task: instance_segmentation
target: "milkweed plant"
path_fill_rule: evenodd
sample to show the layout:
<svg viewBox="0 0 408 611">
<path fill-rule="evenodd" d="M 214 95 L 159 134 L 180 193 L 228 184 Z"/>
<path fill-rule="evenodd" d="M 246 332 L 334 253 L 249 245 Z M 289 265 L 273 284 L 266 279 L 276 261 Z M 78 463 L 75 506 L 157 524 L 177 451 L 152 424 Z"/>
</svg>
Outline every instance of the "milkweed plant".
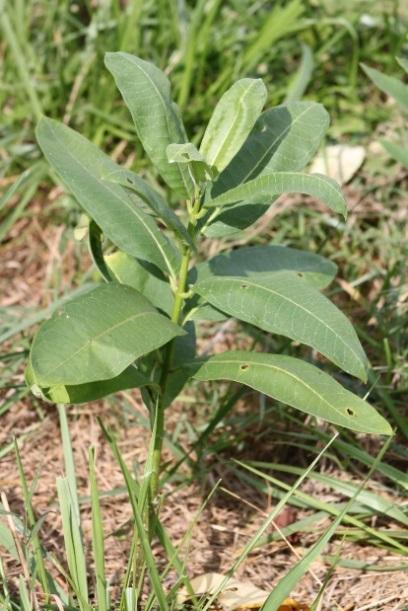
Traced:
<svg viewBox="0 0 408 611">
<path fill-rule="evenodd" d="M 321 256 L 274 244 L 240 246 L 206 260 L 200 241 L 226 239 L 252 225 L 283 192 L 305 193 L 323 201 L 333 212 L 346 216 L 346 204 L 338 184 L 326 176 L 304 173 L 328 126 L 328 114 L 322 105 L 304 100 L 263 110 L 268 94 L 261 79 L 244 78 L 236 82 L 218 101 L 198 148 L 188 140 L 179 109 L 171 97 L 169 80 L 161 70 L 136 56 L 120 52 L 107 54 L 105 62 L 130 111 L 141 144 L 163 183 L 152 184 L 132 171 L 117 164 L 90 141 L 60 122 L 42 117 L 37 127 L 37 141 L 54 172 L 90 218 L 89 241 L 92 256 L 101 281 L 60 306 L 34 336 L 25 377 L 33 392 L 56 404 L 85 403 L 125 389 L 140 388 L 152 427 L 149 499 L 154 509 L 159 489 L 159 475 L 166 411 L 191 379 L 202 382 L 233 381 L 307 414 L 359 432 L 391 435 L 390 425 L 375 409 L 313 363 L 286 355 L 247 351 L 230 351 L 202 356 L 196 354 L 196 328 L 204 321 L 223 321 L 231 317 L 269 334 L 277 334 L 310 347 L 345 372 L 366 382 L 368 361 L 355 331 L 347 317 L 322 293 L 336 274 L 336 265 Z M 170 192 L 170 203 L 163 195 Z"/>
</svg>

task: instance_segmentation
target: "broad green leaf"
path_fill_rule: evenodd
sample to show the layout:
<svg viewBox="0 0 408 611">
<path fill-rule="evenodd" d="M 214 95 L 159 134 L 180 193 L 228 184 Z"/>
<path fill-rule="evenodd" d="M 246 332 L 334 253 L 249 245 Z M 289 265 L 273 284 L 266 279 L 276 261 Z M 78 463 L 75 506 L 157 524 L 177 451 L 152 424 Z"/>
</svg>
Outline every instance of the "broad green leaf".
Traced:
<svg viewBox="0 0 408 611">
<path fill-rule="evenodd" d="M 251 225 L 268 210 L 272 202 L 265 204 L 256 204 L 252 203 L 249 207 L 246 203 L 240 203 L 226 207 L 217 211 L 215 219 L 203 229 L 203 234 L 212 239 L 216 239 L 230 236 L 245 229 Z"/>
<path fill-rule="evenodd" d="M 47 387 L 57 385 L 75 385 L 111 379 L 120 374 L 136 359 L 162 346 L 175 337 L 184 333 L 182 329 L 157 312 L 147 299 L 131 287 L 109 282 L 67 303 L 54 314 L 51 319 L 43 324 L 35 337 L 31 350 L 31 362 L 35 379 L 40 387 Z"/>
<path fill-rule="evenodd" d="M 118 168 L 106 176 L 106 180 L 118 184 L 127 189 L 136 193 L 164 223 L 188 244 L 192 246 L 192 240 L 185 227 L 179 218 L 166 202 L 159 192 L 154 189 L 143 179 L 134 172 L 124 168 Z"/>
<path fill-rule="evenodd" d="M 132 201 L 128 193 L 121 186 L 102 180 L 105 175 L 117 170 L 118 166 L 97 147 L 72 129 L 52 119 L 42 118 L 38 124 L 36 133 L 39 144 L 48 161 L 57 172 L 65 186 L 74 196 L 78 202 L 112 242 L 122 250 L 129 254 L 150 262 L 162 269 L 177 270 L 179 265 L 179 254 L 176 248 L 157 227 L 153 219 L 143 211 L 136 201 Z"/>
<path fill-rule="evenodd" d="M 245 78 L 236 82 L 222 97 L 218 103 L 212 115 L 203 137 L 200 150 L 209 165 L 214 167 L 220 172 L 225 168 L 244 143 L 263 107 L 267 97 L 266 87 L 261 79 L 253 79 Z"/>
<path fill-rule="evenodd" d="M 274 171 L 301 171 L 313 158 L 329 125 L 329 116 L 323 105 L 312 102 L 294 102 L 267 110 L 261 114 L 244 145 L 231 162 L 220 175 L 213 189 L 213 195 L 218 195 L 260 175 Z"/>
<path fill-rule="evenodd" d="M 244 201 L 248 204 L 256 205 L 261 201 L 268 201 L 272 203 L 276 195 L 287 193 L 302 193 L 320 199 L 333 210 L 346 216 L 347 212 L 347 206 L 339 186 L 333 179 L 321 174 L 309 174 L 298 172 L 273 172 L 258 177 L 205 202 L 205 207 L 221 207 Z"/>
<path fill-rule="evenodd" d="M 105 65 L 111 73 L 133 118 L 138 136 L 147 154 L 165 181 L 176 194 L 185 197 L 191 197 L 195 189 L 187 167 L 183 164 L 170 164 L 167 158 L 166 149 L 169 144 L 187 142 L 187 138 L 178 107 L 171 99 L 169 81 L 163 72 L 152 64 L 128 53 L 118 52 L 105 54 Z"/>
<path fill-rule="evenodd" d="M 298 102 L 284 105 L 265 111 L 258 119 L 251 133 L 239 152 L 220 175 L 212 190 L 212 196 L 214 197 L 262 174 L 274 171 L 302 171 L 315 154 L 329 123 L 329 115 L 322 105 L 309 102 Z M 244 210 L 243 205 L 238 205 L 236 210 L 230 209 L 222 213 L 204 232 L 210 237 L 220 237 L 234 233 L 250 225 L 268 209 L 270 203 Z"/>
<path fill-rule="evenodd" d="M 198 282 L 211 276 L 237 276 L 266 279 L 277 271 L 294 271 L 303 276 L 304 280 L 313 286 L 320 289 L 327 287 L 331 282 L 336 274 L 337 266 L 326 258 L 316 254 L 278 245 L 267 245 L 242 247 L 219 255 L 205 262 L 198 264 L 191 275 Z"/>
<path fill-rule="evenodd" d="M 332 361 L 345 371 L 366 381 L 367 359 L 356 334 L 349 320 L 323 295 L 293 272 L 276 272 L 267 279 L 262 278 L 221 276 L 203 280 L 194 287 L 196 292 L 221 311 L 269 332 L 286 336 L 310 346 Z"/>
<path fill-rule="evenodd" d="M 396 100 L 396 102 L 408 110 L 408 85 L 405 84 L 397 78 L 389 76 L 375 69 L 369 67 L 361 63 L 363 69 L 367 75 L 379 89 Z"/>
<path fill-rule="evenodd" d="M 144 296 L 156 307 L 170 315 L 173 305 L 173 295 L 169 283 L 162 278 L 156 275 L 155 271 L 144 265 L 136 259 L 120 251 L 118 251 L 105 257 L 106 265 L 116 280 L 121 284 L 127 285 L 135 289 Z"/>
<path fill-rule="evenodd" d="M 169 144 L 166 150 L 168 159 L 170 163 L 178 163 L 185 164 L 189 169 L 194 184 L 198 184 L 210 180 L 214 177 L 214 169 L 209 166 L 202 155 L 195 146 L 195 145 L 189 142 L 182 144 Z"/>
<path fill-rule="evenodd" d="M 296 192 L 306 194 L 322 200 L 333 210 L 346 216 L 347 212 L 347 206 L 339 186 L 335 181 L 326 176 L 318 174 L 309 174 L 297 172 L 273 172 L 269 174 L 264 174 L 205 202 L 205 207 L 219 207 L 229 205 L 239 201 L 246 201 L 248 204 L 271 200 L 277 195 Z"/>
<path fill-rule="evenodd" d="M 116 377 L 109 380 L 104 380 L 76 385 L 57 385 L 45 388 L 41 388 L 37 383 L 30 364 L 28 365 L 26 373 L 26 381 L 33 394 L 47 401 L 58 404 L 78 404 L 91 402 L 120 391 L 141 387 L 150 384 L 149 380 L 143 375 L 132 364 Z"/>
<path fill-rule="evenodd" d="M 384 139 L 380 139 L 381 144 L 390 156 L 395 160 L 408 168 L 408 149 L 394 143 Z"/>
<path fill-rule="evenodd" d="M 192 312 L 189 316 L 189 320 L 196 321 L 204 321 L 219 322 L 227 320 L 229 317 L 224 313 L 210 305 L 206 303 L 199 303 L 195 304 L 191 307 Z"/>
<path fill-rule="evenodd" d="M 288 356 L 234 351 L 215 355 L 203 362 L 193 374 L 194 378 L 202 381 L 221 380 L 229 380 L 244 384 L 270 397 L 316 417 L 353 430 L 368 433 L 392 435 L 392 429 L 385 419 L 376 412 L 368 403 L 344 388 L 337 382 L 321 370 L 306 362 Z"/>
</svg>

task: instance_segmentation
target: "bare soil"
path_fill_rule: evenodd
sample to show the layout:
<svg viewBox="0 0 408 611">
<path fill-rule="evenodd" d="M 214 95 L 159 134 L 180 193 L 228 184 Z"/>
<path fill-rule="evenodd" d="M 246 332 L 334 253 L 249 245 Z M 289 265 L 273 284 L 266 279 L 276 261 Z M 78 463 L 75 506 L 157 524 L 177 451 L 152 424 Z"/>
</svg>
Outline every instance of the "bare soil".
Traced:
<svg viewBox="0 0 408 611">
<path fill-rule="evenodd" d="M 283 460 L 284 445 L 277 446 L 256 423 L 244 431 L 231 429 L 231 434 L 240 438 L 240 448 L 223 449 L 219 460 L 212 459 L 202 467 L 199 477 L 189 480 L 191 473 L 185 465 L 181 469 L 180 486 L 175 482 L 165 486 L 161 518 L 174 543 L 180 543 L 188 535 L 182 549 L 189 575 L 194 576 L 210 571 L 225 572 L 276 501 L 257 493 L 237 477 L 233 477 L 228 467 L 234 457 L 258 459 Z M 88 448 L 96 448 L 98 480 L 101 491 L 106 492 L 102 502 L 105 534 L 107 574 L 113 591 L 120 585 L 129 548 L 131 511 L 123 486 L 123 478 L 97 422 L 98 416 L 117 433 L 120 448 L 127 463 L 140 471 L 144 464 L 148 434 L 143 422 L 146 415 L 137 391 L 120 395 L 115 401 L 103 402 L 68 409 L 69 420 L 83 510 L 85 538 L 90 541 L 90 514 L 88 500 Z M 89 261 L 82 250 L 70 241 L 64 242 L 63 227 L 49 222 L 44 202 L 38 199 L 30 208 L 31 214 L 17 223 L 1 248 L 0 294 L 2 306 L 45 307 L 54 299 L 55 274 L 58 273 L 59 292 L 75 283 L 80 270 L 88 269 Z M 36 481 L 33 503 L 38 517 L 45 516 L 41 531 L 45 548 L 63 563 L 63 542 L 57 504 L 55 480 L 64 473 L 57 413 L 53 407 L 28 396 L 12 406 L 1 418 L 0 447 L 4 448 L 14 437 L 18 437 L 24 470 L 29 481 Z M 328 582 L 321 609 L 327 610 L 360 611 L 372 609 L 387 611 L 408 609 L 408 577 L 406 571 L 383 569 L 404 564 L 404 558 L 360 541 L 345 543 L 337 536 L 328 547 L 326 554 L 382 567 L 379 571 L 359 571 L 336 567 Z M 240 568 L 237 576 L 269 591 L 317 539 L 329 522 L 324 520 L 315 531 L 271 543 L 255 550 Z M 0 487 L 6 494 L 11 510 L 21 516 L 23 511 L 22 495 L 14 454 L 9 450 L 0 462 Z M 301 602 L 311 604 L 328 574 L 328 564 L 320 558 L 291 594 Z M 177 422 L 188 412 L 193 422 L 203 414 L 190 396 L 190 403 L 179 403 L 168 414 L 169 430 L 174 432 Z M 333 492 L 309 480 L 302 489 L 322 500 L 341 500 Z M 276 522 L 281 528 L 301 517 L 302 512 L 286 508 Z M 8 577 L 17 580 L 22 568 L 3 554 Z M 227 328 L 212 347 L 217 349 L 233 340 L 233 329 Z M 323 460 L 320 469 L 340 478 L 345 476 Z M 213 487 L 221 479 L 219 487 L 204 509 L 200 509 Z M 250 403 L 241 402 L 236 412 L 254 409 Z M 164 457 L 169 465 L 176 462 L 168 448 Z M 397 505 L 407 501 L 395 492 L 393 498 Z M 185 450 L 189 450 L 188 435 L 180 438 Z M 386 518 L 383 527 L 399 528 Z M 22 381 L 22 371 L 12 381 Z M 53 569 L 63 585 L 64 579 Z M 362 439 L 368 448 L 371 441 Z M 162 558 L 158 545 L 157 558 Z M 2 393 L 6 399 L 10 390 Z"/>
</svg>

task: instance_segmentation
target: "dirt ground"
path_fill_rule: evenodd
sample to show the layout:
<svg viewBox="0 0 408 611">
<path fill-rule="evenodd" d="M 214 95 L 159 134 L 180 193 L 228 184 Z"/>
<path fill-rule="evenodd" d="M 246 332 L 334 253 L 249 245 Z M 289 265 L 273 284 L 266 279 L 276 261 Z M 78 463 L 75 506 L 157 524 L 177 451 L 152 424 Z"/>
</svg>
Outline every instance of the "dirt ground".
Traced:
<svg viewBox="0 0 408 611">
<path fill-rule="evenodd" d="M 257 530 L 273 501 L 268 501 L 237 478 L 232 477 L 225 467 L 235 452 L 223 452 L 222 461 L 206 466 L 206 478 L 178 487 L 176 483 L 166 485 L 164 492 L 166 498 L 161 511 L 161 518 L 175 544 L 181 541 L 189 525 L 194 524 L 189 541 L 183 548 L 189 575 L 194 576 L 210 571 L 223 572 L 227 570 L 249 538 Z M 117 399 L 114 410 L 104 402 L 72 408 L 68 412 L 78 477 L 80 496 L 88 496 L 88 449 L 92 446 L 96 449 L 98 481 L 101 491 L 115 490 L 115 495 L 104 496 L 102 503 L 106 543 L 106 568 L 113 591 L 119 585 L 129 547 L 131 510 L 123 489 L 123 478 L 98 425 L 97 416 L 119 433 L 119 445 L 127 464 L 143 465 L 148 436 L 141 422 L 146 415 L 136 390 Z M 48 225 L 41 200 L 31 210 L 31 216 L 18 222 L 1 250 L 3 264 L 0 274 L 1 306 L 47 306 L 52 300 L 51 279 L 58 268 L 60 289 L 69 288 L 78 266 L 76 246 L 69 242 L 62 249 L 63 228 L 54 224 Z M 45 516 L 41 532 L 45 547 L 60 560 L 63 545 L 60 520 L 56 508 L 56 477 L 63 474 L 63 468 L 57 410 L 27 396 L 1 416 L 0 447 L 4 448 L 14 437 L 21 438 L 20 447 L 24 470 L 29 481 L 37 480 L 33 501 L 38 516 Z M 321 609 L 327 610 L 360 611 L 372 609 L 387 611 L 408 609 L 408 573 L 403 571 L 359 571 L 337 568 L 329 579 Z M 240 568 L 237 576 L 269 591 L 318 537 L 328 522 L 321 522 L 318 531 L 299 535 L 289 542 L 275 541 L 254 551 Z M 404 558 L 364 543 L 344 543 L 339 536 L 328 547 L 327 553 L 333 556 L 340 554 L 343 559 L 361 560 L 384 567 L 404 564 Z M 22 498 L 17 469 L 13 452 L 8 452 L 0 462 L 0 487 L 5 492 L 12 512 L 22 515 Z M 317 561 L 292 594 L 298 601 L 311 604 L 327 575 L 328 565 L 321 560 Z M 333 500 L 333 493 L 309 481 L 302 489 L 324 500 Z M 303 516 L 286 509 L 277 521 L 281 527 Z M 85 538 L 90 541 L 90 513 L 86 500 L 83 505 Z M 18 577 L 21 568 L 4 556 L 8 575 Z M 179 405 L 168 416 L 170 429 L 175 426 L 184 406 Z M 264 458 L 268 450 L 261 442 L 252 450 L 251 458 Z M 202 512 L 200 507 L 219 478 L 222 483 Z M 89 261 L 80 260 L 80 267 L 85 270 Z M 165 459 L 175 462 L 167 449 Z M 406 500 L 395 495 L 397 505 Z M 398 527 L 387 520 L 387 527 Z M 122 402 L 126 404 L 126 411 L 121 409 Z"/>
</svg>

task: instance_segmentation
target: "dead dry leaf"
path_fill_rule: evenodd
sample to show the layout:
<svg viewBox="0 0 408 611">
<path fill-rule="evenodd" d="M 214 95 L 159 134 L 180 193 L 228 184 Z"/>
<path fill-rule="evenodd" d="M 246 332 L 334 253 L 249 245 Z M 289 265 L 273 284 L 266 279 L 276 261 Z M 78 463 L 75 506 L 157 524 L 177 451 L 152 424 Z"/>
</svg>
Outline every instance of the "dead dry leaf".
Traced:
<svg viewBox="0 0 408 611">
<path fill-rule="evenodd" d="M 325 147 L 322 154 L 316 157 L 310 169 L 311 173 L 317 173 L 324 174 L 332 178 L 341 184 L 345 184 L 350 181 L 362 164 L 366 155 L 365 148 L 361 146 L 351 146 L 340 144 Z"/>
<path fill-rule="evenodd" d="M 243 582 L 231 577 L 216 598 L 217 602 L 227 611 L 245 611 L 249 610 L 256 611 L 260 609 L 269 595 L 269 592 L 261 589 L 249 582 Z M 220 588 L 226 576 L 218 573 L 206 573 L 191 580 L 191 586 L 197 597 L 210 596 L 220 589 Z M 285 599 L 279 609 L 279 611 L 311 611 L 308 606 L 297 602 L 293 599 Z M 178 593 L 178 602 L 181 604 L 186 602 L 190 597 L 185 587 Z"/>
</svg>

